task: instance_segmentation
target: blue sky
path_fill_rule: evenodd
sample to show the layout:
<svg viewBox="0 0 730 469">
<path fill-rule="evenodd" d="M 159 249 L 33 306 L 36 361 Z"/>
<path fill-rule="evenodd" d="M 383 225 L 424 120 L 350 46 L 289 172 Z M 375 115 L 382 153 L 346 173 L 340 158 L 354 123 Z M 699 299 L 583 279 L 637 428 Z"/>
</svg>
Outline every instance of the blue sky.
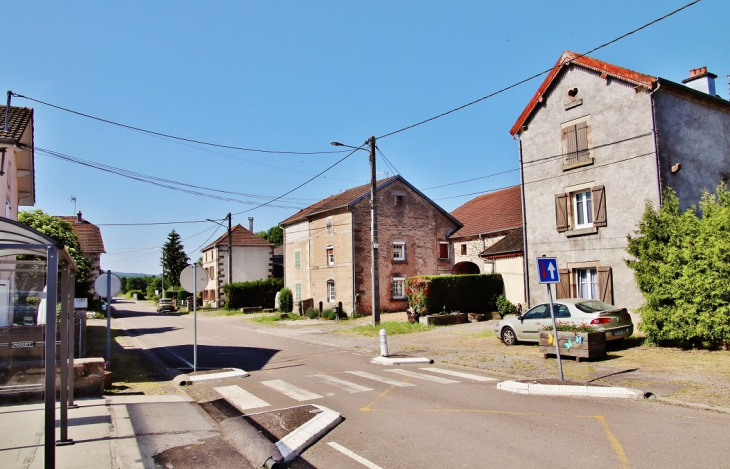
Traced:
<svg viewBox="0 0 730 469">
<path fill-rule="evenodd" d="M 331 140 L 357 146 L 372 135 L 381 136 L 472 101 L 551 67 L 565 49 L 583 53 L 684 5 L 690 0 L 555 1 L 547 2 L 444 1 L 174 2 L 13 2 L 3 6 L 5 57 L 0 89 L 128 125 L 196 140 L 256 149 L 313 152 L 337 151 Z M 291 190 L 346 155 L 342 153 L 311 155 L 271 154 L 208 147 L 161 138 L 95 121 L 16 97 L 12 105 L 35 108 L 35 146 L 81 159 L 179 182 L 247 195 L 275 197 Z M 181 234 L 188 256 L 197 260 L 199 247 L 223 233 L 214 223 L 151 226 L 102 226 L 107 224 L 216 219 L 256 207 L 170 190 L 52 158 L 36 151 L 37 208 L 56 215 L 74 214 L 73 195 L 86 219 L 101 226 L 107 253 L 102 258 L 102 268 L 114 271 L 159 273 L 159 248 L 173 227 Z M 477 194 L 519 183 L 517 143 L 507 133 L 542 81 L 542 77 L 430 123 L 378 140 L 378 146 L 399 173 L 450 212 Z M 704 66 L 717 75 L 729 75 L 730 1 L 704 0 L 690 8 L 590 55 L 633 70 L 679 82 L 689 76 L 689 69 Z M 234 222 L 248 226 L 248 217 L 253 215 L 255 231 L 270 228 L 308 204 L 369 180 L 368 153 L 361 151 L 276 204 L 233 216 Z M 502 172 L 506 173 L 436 189 L 431 187 Z M 394 173 L 378 155 L 379 178 Z M 728 98 L 727 78 L 717 79 L 718 94 Z M 227 195 L 243 201 L 261 203 L 266 199 Z"/>
</svg>

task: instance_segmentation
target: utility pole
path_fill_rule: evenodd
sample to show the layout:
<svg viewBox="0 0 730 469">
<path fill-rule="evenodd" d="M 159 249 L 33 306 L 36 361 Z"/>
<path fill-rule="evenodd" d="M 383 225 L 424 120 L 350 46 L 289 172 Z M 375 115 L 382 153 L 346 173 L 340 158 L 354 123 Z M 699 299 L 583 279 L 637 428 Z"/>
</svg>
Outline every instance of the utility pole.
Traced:
<svg viewBox="0 0 730 469">
<path fill-rule="evenodd" d="M 228 284 L 233 283 L 232 274 L 232 223 L 231 218 L 232 216 L 230 212 L 227 214 L 228 222 Z"/>
<path fill-rule="evenodd" d="M 380 322 L 379 276 L 378 257 L 378 237 L 376 199 L 376 138 L 372 135 L 369 140 L 370 146 L 371 182 L 371 240 L 372 250 L 371 248 L 372 262 L 372 322 L 373 326 L 377 326 Z"/>
</svg>

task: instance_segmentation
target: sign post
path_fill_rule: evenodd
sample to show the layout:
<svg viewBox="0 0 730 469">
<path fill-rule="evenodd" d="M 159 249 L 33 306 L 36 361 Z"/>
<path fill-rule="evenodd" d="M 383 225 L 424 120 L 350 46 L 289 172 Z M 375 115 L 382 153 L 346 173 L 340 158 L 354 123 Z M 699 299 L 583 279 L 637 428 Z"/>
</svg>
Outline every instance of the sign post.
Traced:
<svg viewBox="0 0 730 469">
<path fill-rule="evenodd" d="M 107 319 L 107 366 L 111 369 L 111 329 L 110 325 L 111 311 L 111 298 L 119 293 L 121 287 L 121 283 L 120 279 L 109 271 L 100 275 L 95 282 L 95 290 L 100 297 L 106 297 L 107 299 L 105 315 Z"/>
<path fill-rule="evenodd" d="M 206 269 L 200 268 L 195 264 L 187 266 L 181 273 L 180 278 L 180 285 L 187 291 L 193 291 L 193 297 L 194 329 L 194 338 L 193 343 L 194 347 L 193 354 L 193 371 L 197 371 L 197 300 L 196 296 L 198 292 L 204 291 L 209 279 Z"/>
<path fill-rule="evenodd" d="M 553 329 L 554 339 L 560 379 L 564 380 L 558 337 L 558 332 L 556 322 L 551 290 L 551 284 L 555 284 L 560 283 L 559 271 L 557 267 L 557 262 L 556 258 L 540 257 L 542 258 L 537 258 L 537 263 L 539 279 L 539 283 L 543 284 L 547 284 L 547 288 L 549 301 L 549 306 Z"/>
</svg>

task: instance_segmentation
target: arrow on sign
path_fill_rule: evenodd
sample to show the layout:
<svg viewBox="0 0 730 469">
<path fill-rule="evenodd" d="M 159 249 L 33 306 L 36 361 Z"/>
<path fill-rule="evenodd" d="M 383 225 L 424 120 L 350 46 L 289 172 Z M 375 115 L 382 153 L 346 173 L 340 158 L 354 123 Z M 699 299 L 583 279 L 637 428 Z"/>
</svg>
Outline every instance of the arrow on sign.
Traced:
<svg viewBox="0 0 730 469">
<path fill-rule="evenodd" d="M 556 269 L 552 263 L 548 263 L 548 270 L 550 273 L 550 279 L 554 279 L 555 277 L 554 273 Z"/>
</svg>

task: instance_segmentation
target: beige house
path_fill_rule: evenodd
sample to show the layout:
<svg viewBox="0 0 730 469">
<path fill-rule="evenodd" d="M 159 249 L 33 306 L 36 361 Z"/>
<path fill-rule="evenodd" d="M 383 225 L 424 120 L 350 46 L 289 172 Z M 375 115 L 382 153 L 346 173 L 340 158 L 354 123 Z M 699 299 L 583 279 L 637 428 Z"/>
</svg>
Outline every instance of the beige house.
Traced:
<svg viewBox="0 0 730 469">
<path fill-rule="evenodd" d="M 101 272 L 100 262 L 101 254 L 105 253 L 105 249 L 102 236 L 99 227 L 82 218 L 82 214 L 79 210 L 76 217 L 70 216 L 55 216 L 58 218 L 71 224 L 73 231 L 79 239 L 80 247 L 83 255 L 91 261 L 92 267 L 90 280 L 92 284 L 96 281 Z"/>
<path fill-rule="evenodd" d="M 463 227 L 450 237 L 450 244 L 452 252 L 452 274 L 485 274 L 498 273 L 502 275 L 505 286 L 505 295 L 512 303 L 521 303 L 525 302 L 524 274 L 522 248 L 517 251 L 503 252 L 499 255 L 483 255 L 487 249 L 499 243 L 510 234 L 510 239 L 515 238 L 514 232 L 519 231 L 521 241 L 522 221 L 522 203 L 520 186 L 518 185 L 478 196 L 452 211 L 451 215 L 462 223 Z"/>
<path fill-rule="evenodd" d="M 274 245 L 238 224 L 231 231 L 231 242 L 232 246 L 231 269 L 232 277 L 229 281 L 228 260 L 229 237 L 227 232 L 214 242 L 201 250 L 203 261 L 202 265 L 208 273 L 209 281 L 203 293 L 203 303 L 217 308 L 226 299 L 223 287 L 227 283 L 251 281 L 265 279 L 273 276 L 273 257 Z"/>
<path fill-rule="evenodd" d="M 280 223 L 284 231 L 284 284 L 293 291 L 295 306 L 302 300 L 312 299 L 317 306 L 321 301 L 325 309 L 341 304 L 346 313 L 372 314 L 371 229 L 370 185 L 366 184 L 331 196 L 304 209 Z M 383 311 L 402 311 L 406 309 L 405 278 L 417 275 L 448 274 L 452 272 L 448 237 L 461 227 L 461 223 L 398 175 L 378 181 L 376 187 L 378 218 L 378 251 L 380 306 Z"/>
<path fill-rule="evenodd" d="M 4 217 L 13 220 L 17 220 L 19 206 L 33 206 L 35 202 L 33 119 L 33 109 L 22 107 L 10 107 L 10 112 L 6 113 L 7 106 L 0 106 L 0 197 L 5 203 Z M 4 131 L 6 114 L 8 115 L 8 129 Z"/>
</svg>

